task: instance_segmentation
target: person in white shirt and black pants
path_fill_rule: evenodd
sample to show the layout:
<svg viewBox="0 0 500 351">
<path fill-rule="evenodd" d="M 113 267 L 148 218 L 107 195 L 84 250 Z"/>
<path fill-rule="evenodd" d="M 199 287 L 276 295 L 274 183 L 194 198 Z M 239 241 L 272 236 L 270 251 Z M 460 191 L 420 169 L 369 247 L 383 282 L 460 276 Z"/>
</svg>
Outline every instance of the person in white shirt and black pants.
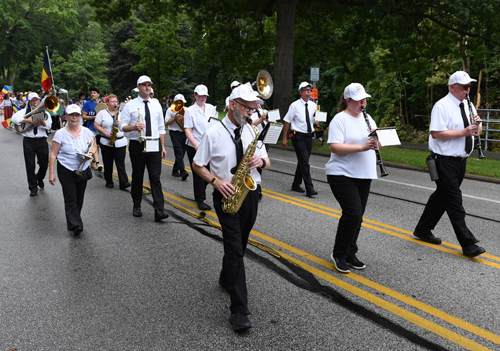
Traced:
<svg viewBox="0 0 500 351">
<path fill-rule="evenodd" d="M 137 87 L 139 91 L 139 96 L 126 104 L 122 112 L 121 117 L 120 126 L 123 132 L 129 132 L 130 143 L 129 144 L 129 150 L 132 167 L 132 180 L 131 193 L 133 201 L 133 215 L 140 218 L 142 215 L 141 205 L 143 193 L 143 182 L 145 169 L 147 166 L 152 193 L 155 221 L 159 222 L 163 219 L 168 218 L 168 214 L 164 211 L 164 200 L 160 178 L 161 174 L 162 159 L 166 157 L 166 151 L 164 146 L 165 128 L 162 108 L 157 99 L 150 99 L 150 95 L 152 82 L 149 77 L 142 75 L 137 82 Z M 143 131 L 146 138 L 142 143 L 139 140 L 139 131 Z M 157 151 L 153 151 L 145 149 L 147 143 L 151 145 Z M 138 122 L 139 113 L 144 117 L 144 123 Z M 155 141 L 158 144 L 152 145 Z"/>
<path fill-rule="evenodd" d="M 43 112 L 47 118 L 33 122 L 32 117 L 24 118 L 25 115 L 37 108 L 40 103 L 40 99 L 36 93 L 30 93 L 28 96 L 28 106 L 24 109 L 19 111 L 12 116 L 12 123 L 19 125 L 36 125 L 35 128 L 22 134 L 24 136 L 23 143 L 23 149 L 29 189 L 30 189 L 30 196 L 37 196 L 38 187 L 43 190 L 44 186 L 43 178 L 44 180 L 48 168 L 49 158 L 49 150 L 47 140 L 47 131 L 51 129 L 52 124 L 50 114 L 46 111 Z M 39 169 L 37 173 L 35 173 L 36 164 L 35 157 L 37 158 Z"/>
<path fill-rule="evenodd" d="M 195 89 L 194 94 L 195 102 L 193 105 L 186 109 L 184 117 L 184 128 L 187 139 L 187 153 L 190 164 L 192 164 L 194 156 L 204 133 L 209 127 L 209 120 L 212 116 L 217 118 L 217 113 L 215 108 L 213 105 L 206 103 L 208 95 L 208 88 L 204 85 L 198 85 Z M 205 203 L 206 197 L 206 188 L 208 183 L 193 171 L 193 184 L 195 200 L 200 210 L 205 211 L 212 209 L 209 205 Z"/>
<path fill-rule="evenodd" d="M 299 86 L 299 94 L 302 97 L 291 104 L 287 113 L 284 118 L 285 124 L 284 123 L 282 145 L 285 149 L 288 144 L 288 131 L 291 125 L 292 140 L 297 159 L 297 166 L 291 190 L 302 193 L 306 192 L 307 197 L 312 197 L 318 193 L 314 188 L 310 172 L 309 158 L 311 153 L 314 134 L 314 118 L 316 110 L 316 104 L 310 100 L 312 89 L 311 83 L 303 82 Z M 301 186 L 303 180 L 305 185 L 305 191 Z"/>
<path fill-rule="evenodd" d="M 214 207 L 221 224 L 224 244 L 224 254 L 222 268 L 218 284 L 229 292 L 231 300 L 230 311 L 230 322 L 235 331 L 241 331 L 251 327 L 251 323 L 248 317 L 247 291 L 243 256 L 248 242 L 249 234 L 256 220 L 258 208 L 258 195 L 256 191 L 249 191 L 240 208 L 235 214 L 229 214 L 223 211 L 222 206 L 223 199 L 234 195 L 234 187 L 231 182 L 234 173 L 243 158 L 247 148 L 255 140 L 255 134 L 252 128 L 248 125 L 247 120 L 262 101 L 256 95 L 250 86 L 243 85 L 233 90 L 230 97 L 229 112 L 221 123 L 212 127 L 206 131 L 200 143 L 192 164 L 193 170 L 214 187 L 213 197 Z M 261 180 L 256 168 L 269 169 L 270 163 L 266 150 L 262 148 L 256 148 L 254 155 L 250 157 L 248 164 L 252 176 L 257 183 Z"/>
<path fill-rule="evenodd" d="M 184 182 L 188 178 L 189 174 L 185 169 L 184 158 L 186 151 L 187 147 L 186 142 L 186 135 L 182 127 L 178 124 L 176 120 L 176 115 L 180 112 L 175 112 L 168 108 L 167 107 L 165 115 L 165 125 L 168 126 L 169 133 L 174 151 L 175 156 L 175 160 L 174 165 L 172 171 L 172 176 L 177 177 L 181 177 Z M 184 114 L 186 109 L 185 105 L 186 101 L 182 94 L 177 94 L 174 98 L 174 103 L 183 103 Z"/>
</svg>

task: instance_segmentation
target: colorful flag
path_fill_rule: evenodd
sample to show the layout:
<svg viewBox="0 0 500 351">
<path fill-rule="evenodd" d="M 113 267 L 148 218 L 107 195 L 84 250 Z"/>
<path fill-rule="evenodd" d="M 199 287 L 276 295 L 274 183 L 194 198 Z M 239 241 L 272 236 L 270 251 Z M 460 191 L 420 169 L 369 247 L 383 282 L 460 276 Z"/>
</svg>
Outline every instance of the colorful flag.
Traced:
<svg viewBox="0 0 500 351">
<path fill-rule="evenodd" d="M 19 108 L 14 105 L 12 107 L 14 112 L 16 113 L 20 110 L 22 109 L 20 108 Z"/>
<path fill-rule="evenodd" d="M 47 47 L 46 51 L 43 68 L 41 82 L 41 83 L 45 93 L 46 92 L 51 89 L 52 85 L 52 74 L 49 56 L 48 52 L 48 48 Z"/>
<path fill-rule="evenodd" d="M 8 93 L 10 90 L 9 86 L 4 86 L 1 93 L 4 94 Z"/>
<path fill-rule="evenodd" d="M 1 123 L 4 128 L 6 128 L 10 125 L 11 121 L 11 118 L 10 118 L 6 120 Z"/>
</svg>

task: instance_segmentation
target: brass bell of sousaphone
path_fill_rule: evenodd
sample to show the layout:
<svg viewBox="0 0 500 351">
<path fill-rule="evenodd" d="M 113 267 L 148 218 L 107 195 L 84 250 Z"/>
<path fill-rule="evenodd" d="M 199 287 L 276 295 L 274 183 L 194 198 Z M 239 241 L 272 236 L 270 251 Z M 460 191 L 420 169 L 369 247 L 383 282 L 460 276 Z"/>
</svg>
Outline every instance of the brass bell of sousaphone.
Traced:
<svg viewBox="0 0 500 351">
<path fill-rule="evenodd" d="M 273 91 L 273 80 L 269 72 L 265 70 L 261 70 L 258 74 L 256 78 L 256 81 L 252 84 L 252 88 L 258 92 L 260 97 L 264 100 L 265 100 L 269 99 L 272 95 Z"/>
</svg>

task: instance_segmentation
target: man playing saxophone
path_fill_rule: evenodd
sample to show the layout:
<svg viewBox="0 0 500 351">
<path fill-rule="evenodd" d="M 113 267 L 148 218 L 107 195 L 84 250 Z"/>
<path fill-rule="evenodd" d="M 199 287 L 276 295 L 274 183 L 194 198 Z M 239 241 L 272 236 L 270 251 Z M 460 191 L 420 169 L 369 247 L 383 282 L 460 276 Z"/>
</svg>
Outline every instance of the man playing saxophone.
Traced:
<svg viewBox="0 0 500 351">
<path fill-rule="evenodd" d="M 226 213 L 223 209 L 223 200 L 236 195 L 234 187 L 240 188 L 244 179 L 231 180 L 241 162 L 246 162 L 251 175 L 258 184 L 260 176 L 256 168 L 269 169 L 270 162 L 265 148 L 250 148 L 255 151 L 253 155 L 245 154 L 248 147 L 254 145 L 256 134 L 247 121 L 259 105 L 263 103 L 249 85 L 243 85 L 233 90 L 230 97 L 228 114 L 221 123 L 208 129 L 203 136 L 193 160 L 192 169 L 214 187 L 213 197 L 214 207 L 221 224 L 224 244 L 224 256 L 219 281 L 220 286 L 229 292 L 231 300 L 230 309 L 231 313 L 229 321 L 236 332 L 251 328 L 251 323 L 248 318 L 247 291 L 244 264 L 243 259 L 248 240 L 249 234 L 256 220 L 258 207 L 258 195 L 256 191 L 250 191 L 235 214 Z"/>
</svg>

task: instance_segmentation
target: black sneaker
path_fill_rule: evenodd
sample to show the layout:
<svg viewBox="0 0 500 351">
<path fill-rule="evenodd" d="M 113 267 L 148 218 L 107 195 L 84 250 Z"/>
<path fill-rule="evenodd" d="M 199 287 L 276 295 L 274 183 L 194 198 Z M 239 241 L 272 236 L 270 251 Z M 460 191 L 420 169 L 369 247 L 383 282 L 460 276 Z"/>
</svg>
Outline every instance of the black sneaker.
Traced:
<svg viewBox="0 0 500 351">
<path fill-rule="evenodd" d="M 334 264 L 336 269 L 341 273 L 350 273 L 350 271 L 346 261 L 346 259 L 341 258 L 337 258 L 333 256 L 333 252 L 331 255 L 331 258 Z"/>
<path fill-rule="evenodd" d="M 439 245 L 443 242 L 442 241 L 441 239 L 434 236 L 430 231 L 427 233 L 423 233 L 416 231 L 414 231 L 413 234 L 415 236 L 423 241 L 427 242 L 432 244 Z"/>
<path fill-rule="evenodd" d="M 243 331 L 248 329 L 252 327 L 252 325 L 247 315 L 245 314 L 237 313 L 235 314 L 231 314 L 229 321 L 231 325 L 235 331 Z"/>
<path fill-rule="evenodd" d="M 355 256 L 347 258 L 347 264 L 351 267 L 358 270 L 361 270 L 366 268 L 366 265 L 362 262 Z"/>
</svg>

